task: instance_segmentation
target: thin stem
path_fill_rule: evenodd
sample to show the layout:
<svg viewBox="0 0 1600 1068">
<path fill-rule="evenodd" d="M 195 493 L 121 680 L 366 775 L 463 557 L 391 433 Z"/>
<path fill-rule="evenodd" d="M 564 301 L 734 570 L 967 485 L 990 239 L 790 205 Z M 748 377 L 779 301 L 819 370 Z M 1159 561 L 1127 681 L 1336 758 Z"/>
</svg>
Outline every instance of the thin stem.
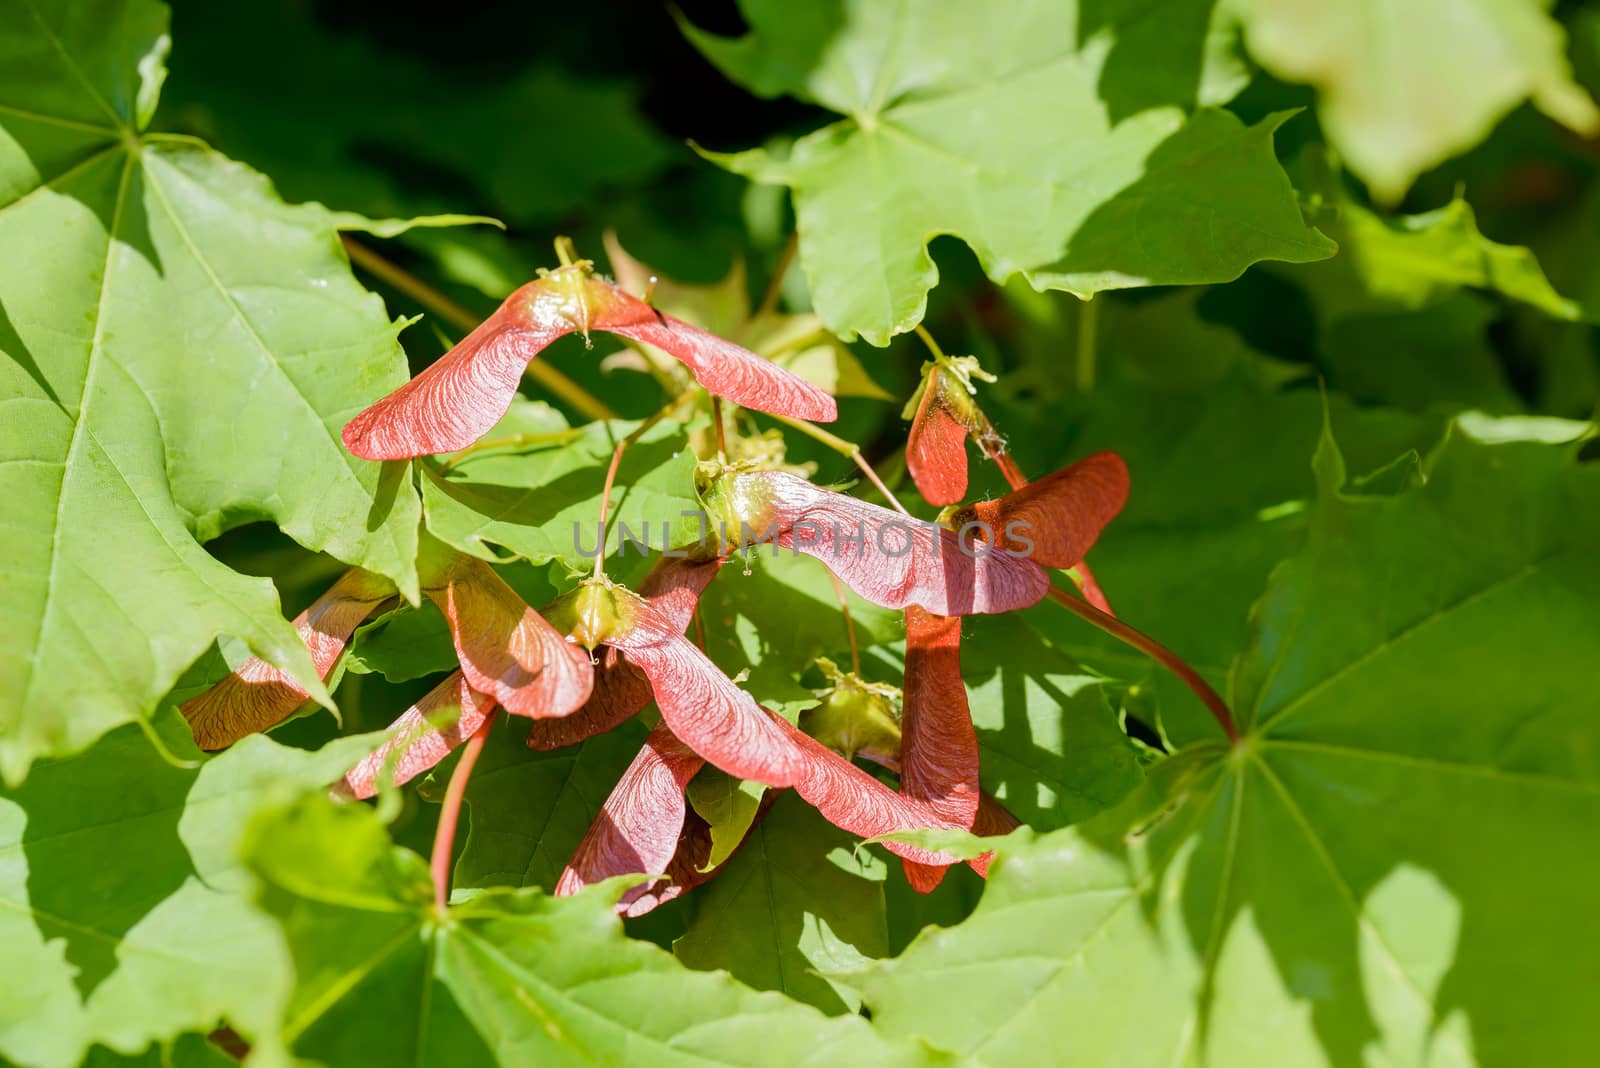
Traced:
<svg viewBox="0 0 1600 1068">
<path fill-rule="evenodd" d="M 1029 484 L 1028 480 L 1004 449 L 1004 440 L 980 409 L 977 414 L 982 423 L 973 436 L 980 450 L 991 462 L 995 463 L 1013 490 L 1018 490 Z"/>
<path fill-rule="evenodd" d="M 1080 392 L 1092 392 L 1096 377 L 1096 355 L 1098 304 L 1093 298 L 1082 300 L 1078 320 L 1075 358 L 1076 384 Z"/>
<path fill-rule="evenodd" d="M 930 351 L 936 361 L 943 362 L 947 359 L 946 355 L 927 329 L 919 323 L 914 329 L 916 334 L 924 343 Z"/>
<path fill-rule="evenodd" d="M 435 904 L 441 915 L 448 907 L 450 872 L 456 831 L 468 781 L 499 710 L 494 709 L 464 745 L 461 755 L 448 783 L 435 836 L 430 865 L 435 891 Z"/>
<path fill-rule="evenodd" d="M 582 428 L 569 428 L 565 430 L 523 434 L 491 439 L 481 439 L 454 454 L 440 465 L 439 472 L 442 474 L 474 453 L 502 447 L 524 447 L 532 445 L 568 442 L 584 433 Z"/>
<path fill-rule="evenodd" d="M 594 572 L 594 576 L 597 580 L 604 576 L 605 545 L 608 533 L 607 528 L 609 500 L 624 451 L 658 422 L 674 411 L 700 388 L 696 385 L 641 422 L 634 430 L 620 440 L 615 448 L 605 477 L 599 509 L 598 524 L 598 540 Z"/>
<path fill-rule="evenodd" d="M 790 235 L 783 249 L 761 300 L 752 318 L 757 318 L 774 312 L 781 297 L 782 284 L 797 252 L 798 231 L 793 231 Z"/>
<path fill-rule="evenodd" d="M 858 445 L 841 438 L 806 420 L 769 413 L 770 417 L 803 433 L 851 460 L 894 509 L 903 514 L 909 514 L 867 461 Z"/>
<path fill-rule="evenodd" d="M 1231 742 L 1236 743 L 1242 739 L 1226 703 L 1210 684 L 1173 652 L 1153 639 L 1113 616 L 1107 614 L 1059 587 L 1052 585 L 1047 593 L 1051 599 L 1110 635 L 1151 657 L 1179 677 L 1208 708 Z"/>
<path fill-rule="evenodd" d="M 340 235 L 351 262 L 369 274 L 407 296 L 465 334 L 479 326 L 480 319 L 463 306 L 394 263 L 346 235 Z M 542 387 L 590 419 L 608 419 L 618 417 L 610 407 L 552 365 L 537 359 L 528 364 L 526 373 Z"/>
<path fill-rule="evenodd" d="M 855 446 L 848 456 L 895 510 L 904 515 L 910 514 L 881 479 L 871 465 L 866 460 L 859 448 Z"/>
<path fill-rule="evenodd" d="M 712 415 L 715 429 L 715 437 L 719 461 L 726 463 L 727 457 L 724 422 L 721 400 L 716 394 L 711 394 Z"/>
<path fill-rule="evenodd" d="M 1000 452 L 992 458 L 1013 490 L 1018 490 L 1028 485 L 1028 480 L 1007 453 Z"/>
<path fill-rule="evenodd" d="M 759 354 L 768 360 L 777 361 L 784 357 L 815 346 L 828 340 L 831 335 L 825 327 L 820 327 L 816 330 L 794 338 L 774 347 L 764 348 Z"/>
<path fill-rule="evenodd" d="M 859 675 L 861 670 L 861 662 L 858 642 L 846 591 L 840 580 L 830 570 L 829 574 L 841 609 L 850 652 L 852 673 Z"/>
</svg>

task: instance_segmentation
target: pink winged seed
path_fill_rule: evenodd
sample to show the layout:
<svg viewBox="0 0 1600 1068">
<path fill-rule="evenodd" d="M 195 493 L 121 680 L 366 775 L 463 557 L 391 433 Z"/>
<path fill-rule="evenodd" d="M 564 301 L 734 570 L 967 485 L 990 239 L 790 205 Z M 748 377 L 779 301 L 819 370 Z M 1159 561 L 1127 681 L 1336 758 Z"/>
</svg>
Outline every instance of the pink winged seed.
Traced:
<svg viewBox="0 0 1600 1068">
<path fill-rule="evenodd" d="M 979 808 L 979 750 L 960 667 L 960 618 L 935 616 L 914 606 L 906 609 L 906 650 L 900 762 L 901 792 L 959 827 L 971 827 Z M 945 870 L 908 860 L 904 862 L 909 883 L 920 892 L 930 892 L 942 879 Z"/>
<path fill-rule="evenodd" d="M 615 648 L 607 646 L 597 652 L 592 693 L 586 703 L 569 717 L 535 720 L 530 726 L 527 743 L 530 748 L 545 751 L 573 745 L 611 729 L 643 710 L 653 698 L 650 680 Z M 700 596 L 722 566 L 724 559 L 694 560 L 682 557 L 662 556 L 639 584 L 637 593 L 650 601 L 666 622 L 682 633 L 687 629 Z"/>
<path fill-rule="evenodd" d="M 687 811 L 685 788 L 706 761 L 679 740 L 664 723 L 655 729 L 614 788 L 557 883 L 554 893 L 559 896 L 574 894 L 585 886 L 616 875 L 635 873 L 668 874 L 677 854 Z M 619 902 L 618 909 L 626 914 L 647 911 L 662 899 L 650 893 L 648 884 L 630 889 Z"/>
<path fill-rule="evenodd" d="M 935 616 L 914 606 L 906 610 L 906 643 L 900 774 L 902 793 L 928 806 L 958 826 L 971 827 L 979 805 L 979 750 L 960 667 L 960 618 Z"/>
<path fill-rule="evenodd" d="M 793 785 L 803 773 L 804 759 L 779 725 L 681 633 L 675 622 L 646 601 L 636 602 L 633 627 L 610 642 L 648 677 L 662 716 L 674 734 L 712 764 L 731 775 L 777 787 Z"/>
<path fill-rule="evenodd" d="M 222 749 L 246 736 L 275 726 L 307 700 L 307 692 L 288 674 L 253 656 L 210 689 L 184 703 L 179 709 L 193 730 L 197 744 L 204 750 Z M 318 676 L 326 680 L 354 631 L 382 602 L 395 595 L 395 587 L 384 578 L 352 568 L 294 620 L 294 626 L 309 650 Z"/>
<path fill-rule="evenodd" d="M 873 603 L 898 610 L 915 604 L 937 615 L 954 616 L 1001 613 L 1028 607 L 1043 599 L 1049 583 L 1045 572 L 1032 561 L 985 549 L 964 549 L 957 535 L 849 496 L 822 489 L 796 476 L 777 471 L 759 471 L 738 477 L 762 480 L 779 521 L 778 544 L 818 558 L 844 583 Z"/>
<path fill-rule="evenodd" d="M 424 580 L 424 593 L 438 605 L 447 620 L 464 677 L 474 690 L 490 696 L 510 713 L 531 718 L 563 717 L 575 711 L 590 697 L 594 673 L 587 652 L 568 642 L 483 561 L 457 554 L 439 573 Z"/>
<path fill-rule="evenodd" d="M 956 511 L 951 523 L 958 528 L 969 522 L 981 523 L 1003 545 L 1010 545 L 1012 530 L 1027 539 L 1030 558 L 1046 568 L 1069 568 L 1081 562 L 1107 525 L 1118 515 L 1129 497 L 1129 473 L 1123 460 L 1115 452 L 1101 451 L 1018 489 L 994 501 L 979 502 Z"/>
<path fill-rule="evenodd" d="M 958 829 L 955 823 L 938 815 L 930 806 L 893 791 L 877 779 L 769 711 L 770 718 L 783 729 L 803 755 L 805 771 L 793 788 L 835 826 L 866 839 L 895 831 L 929 828 Z M 943 853 L 897 842 L 884 842 L 885 847 L 897 855 L 924 864 L 947 865 L 958 860 Z"/>
<path fill-rule="evenodd" d="M 390 739 L 355 766 L 335 789 L 337 793 L 354 798 L 370 798 L 377 792 L 378 779 L 386 765 L 393 759 L 393 785 L 399 786 L 434 767 L 452 751 L 479 729 L 495 707 L 493 699 L 479 694 L 467 684 L 460 671 L 455 671 L 390 725 Z"/>
<path fill-rule="evenodd" d="M 832 422 L 838 415 L 833 398 L 810 383 L 743 348 L 660 312 L 603 279 L 567 268 L 518 288 L 494 313 L 431 367 L 348 422 L 341 437 L 352 454 L 370 460 L 389 460 L 456 451 L 475 442 L 507 412 L 526 365 L 554 340 L 573 331 L 603 330 L 650 343 L 682 361 L 706 389 L 744 407 L 797 418 Z"/>
<path fill-rule="evenodd" d="M 966 445 L 967 429 L 939 399 L 941 373 L 936 371 L 925 382 L 921 399 L 911 425 L 906 444 L 906 464 L 915 484 L 926 501 L 940 507 L 961 501 L 966 495 L 968 484 Z"/>
</svg>

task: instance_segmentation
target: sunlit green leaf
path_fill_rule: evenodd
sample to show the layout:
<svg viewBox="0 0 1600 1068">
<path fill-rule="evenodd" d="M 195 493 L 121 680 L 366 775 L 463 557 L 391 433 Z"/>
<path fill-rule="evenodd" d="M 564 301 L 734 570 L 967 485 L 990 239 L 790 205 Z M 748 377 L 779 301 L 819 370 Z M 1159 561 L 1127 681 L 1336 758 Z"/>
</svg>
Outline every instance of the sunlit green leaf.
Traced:
<svg viewBox="0 0 1600 1068">
<path fill-rule="evenodd" d="M 763 784 L 737 779 L 708 764 L 698 772 L 685 791 L 687 800 L 696 813 L 708 825 L 711 838 L 711 850 L 703 866 L 707 870 L 721 866 L 742 843 L 755 820 L 767 788 Z"/>
<path fill-rule="evenodd" d="M 421 858 L 394 847 L 368 809 L 319 802 L 297 806 L 254 828 L 250 859 L 262 885 L 262 902 L 282 923 L 299 981 L 285 1018 L 285 1034 L 297 1053 L 338 1065 L 422 1065 L 651 1063 L 665 1065 L 826 1065 L 862 1057 L 875 1064 L 920 1064 L 935 1060 L 916 1046 L 881 1040 L 860 1017 L 829 1020 L 814 1009 L 742 986 L 727 976 L 690 972 L 657 947 L 625 938 L 611 905 L 624 886 L 614 880 L 572 898 L 549 898 L 535 890 L 488 892 L 437 916 Z"/>
<path fill-rule="evenodd" d="M 40 762 L 23 787 L 0 793 L 0 938 L 8 966 L 0 971 L 0 1054 L 30 1066 L 74 1066 L 94 1041 L 129 1055 L 193 1029 L 208 1029 L 224 1019 L 253 1037 L 271 1026 L 288 992 L 290 974 L 274 931 L 248 903 L 236 852 L 245 824 L 256 810 L 333 781 L 371 749 L 373 737 L 345 738 L 314 754 L 288 749 L 258 735 L 197 766 L 181 767 L 165 762 L 138 729 L 128 726 L 107 735 L 78 758 Z M 167 743 L 189 760 L 200 760 L 180 719 L 161 720 Z"/>
<path fill-rule="evenodd" d="M 1226 40 L 1203 5 L 1039 5 L 1003 18 L 982 7 L 931 0 L 890 6 L 862 0 L 807 11 L 773 0 L 748 0 L 741 5 L 752 34 L 734 41 L 688 29 L 692 40 L 731 77 L 764 95 L 796 94 L 846 117 L 797 141 L 786 159 L 761 150 L 711 158 L 758 181 L 789 185 L 794 191 L 801 257 L 819 314 L 834 332 L 880 345 L 919 322 L 938 273 L 925 247 L 935 234 L 955 234 L 972 246 L 988 275 L 999 281 L 1023 271 L 1035 286 L 1080 294 L 1133 286 L 1229 280 L 1260 259 L 1304 261 L 1328 257 L 1334 246 L 1303 223 L 1290 186 L 1273 155 L 1272 134 L 1283 115 L 1247 127 L 1228 112 L 1193 106 L 1223 102 L 1239 88 Z"/>
<path fill-rule="evenodd" d="M 860 998 L 850 989 L 827 980 L 828 973 L 852 971 L 888 951 L 883 889 L 886 867 L 882 856 L 860 848 L 850 835 L 833 827 L 795 794 L 786 791 L 751 832 L 735 858 L 697 895 L 697 912 L 687 931 L 673 946 L 674 955 L 693 968 L 725 969 L 740 981 L 760 989 L 776 990 L 829 1012 L 856 1011 Z"/>
<path fill-rule="evenodd" d="M 1341 178 L 1322 157 L 1313 152 L 1301 161 L 1304 182 L 1317 193 L 1317 209 L 1310 214 L 1314 222 L 1340 245 L 1338 255 L 1322 264 L 1272 268 L 1308 288 L 1320 314 L 1329 324 L 1348 317 L 1424 309 L 1449 298 L 1464 288 L 1487 290 L 1529 305 L 1559 319 L 1578 319 L 1586 310 L 1554 289 L 1530 249 L 1491 241 L 1480 231 L 1474 209 L 1459 196 L 1441 208 L 1417 214 L 1386 216 L 1365 206 L 1350 195 Z"/>
<path fill-rule="evenodd" d="M 1236 666 L 1233 696 L 1248 737 L 1236 748 L 1206 741 L 1157 765 L 1149 789 L 1118 811 L 1066 832 L 1005 842 L 984 899 L 968 924 L 924 936 L 899 959 L 874 967 L 860 980 L 875 1021 L 892 1034 L 915 1034 L 994 1064 L 1346 1064 L 1373 1057 L 1399 1065 L 1579 1063 L 1594 1029 L 1588 993 L 1600 979 L 1594 959 L 1570 950 L 1600 935 L 1588 890 L 1600 875 L 1589 841 L 1600 812 L 1600 729 L 1583 666 L 1600 656 L 1600 631 L 1591 607 L 1600 590 L 1600 469 L 1572 464 L 1574 424 L 1476 419 L 1459 424 L 1429 461 L 1427 485 L 1384 498 L 1337 494 L 1344 466 L 1327 446 L 1318 456 L 1323 485 L 1306 548 L 1278 569 L 1255 617 L 1255 641 Z"/>
<path fill-rule="evenodd" d="M 637 424 L 593 422 L 568 441 L 521 443 L 510 440 L 522 432 L 503 422 L 481 439 L 482 450 L 457 458 L 452 465 L 428 464 L 423 469 L 423 498 L 429 532 L 460 550 L 492 560 L 514 553 L 537 563 L 557 560 L 578 571 L 591 570 L 598 541 L 599 503 L 614 449 Z M 683 427 L 667 421 L 649 430 L 626 450 L 618 470 L 608 518 L 608 552 L 638 555 L 641 544 L 654 553 L 695 541 L 701 529 L 693 481 L 695 458 Z M 489 443 L 504 440 L 505 446 L 489 447 Z"/>
<path fill-rule="evenodd" d="M 271 520 L 302 544 L 394 578 L 414 596 L 417 505 L 402 465 L 357 461 L 339 443 L 339 428 L 350 415 L 405 380 L 405 363 L 380 300 L 355 284 L 326 212 L 283 204 L 262 177 L 190 140 L 139 135 L 164 73 L 166 11 L 154 2 L 55 5 L 7 0 L 0 54 L 0 285 L 0 494 L 7 502 L 4 549 L 7 592 L 0 617 L 0 773 L 15 782 L 35 757 L 79 751 L 108 730 L 143 715 L 218 634 L 236 634 L 266 659 L 290 669 L 320 695 L 306 650 L 281 615 L 270 583 L 233 572 L 206 554 L 199 543 L 247 520 Z"/>
</svg>

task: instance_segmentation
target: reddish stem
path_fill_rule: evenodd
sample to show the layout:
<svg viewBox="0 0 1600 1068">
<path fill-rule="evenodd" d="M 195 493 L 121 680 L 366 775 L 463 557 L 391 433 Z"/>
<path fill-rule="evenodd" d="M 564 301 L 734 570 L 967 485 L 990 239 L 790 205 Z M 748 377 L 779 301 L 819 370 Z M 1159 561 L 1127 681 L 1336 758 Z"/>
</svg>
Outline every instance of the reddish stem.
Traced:
<svg viewBox="0 0 1600 1068">
<path fill-rule="evenodd" d="M 1030 483 L 1004 449 L 1003 440 L 985 414 L 980 409 L 977 413 L 980 424 L 971 435 L 984 455 L 996 465 L 1012 490 L 1019 490 Z"/>
<path fill-rule="evenodd" d="M 910 515 L 906 508 L 901 504 L 862 454 L 859 448 L 855 448 L 850 454 L 850 458 L 892 507 L 901 514 Z"/>
<path fill-rule="evenodd" d="M 1004 452 L 995 452 L 990 455 L 1013 490 L 1018 490 L 1028 485 L 1028 480 L 1022 473 L 1010 456 Z"/>
<path fill-rule="evenodd" d="M 1179 677 L 1208 708 L 1231 742 L 1236 743 L 1242 739 L 1226 703 L 1210 684 L 1173 652 L 1153 639 L 1116 618 L 1103 612 L 1061 588 L 1051 585 L 1048 594 L 1051 599 L 1112 636 L 1149 656 Z"/>
<path fill-rule="evenodd" d="M 436 906 L 441 914 L 448 908 L 450 873 L 456 831 L 468 781 L 499 710 L 493 709 L 479 728 L 464 744 L 461 755 L 448 783 L 436 831 L 430 865 L 435 891 Z"/>
</svg>

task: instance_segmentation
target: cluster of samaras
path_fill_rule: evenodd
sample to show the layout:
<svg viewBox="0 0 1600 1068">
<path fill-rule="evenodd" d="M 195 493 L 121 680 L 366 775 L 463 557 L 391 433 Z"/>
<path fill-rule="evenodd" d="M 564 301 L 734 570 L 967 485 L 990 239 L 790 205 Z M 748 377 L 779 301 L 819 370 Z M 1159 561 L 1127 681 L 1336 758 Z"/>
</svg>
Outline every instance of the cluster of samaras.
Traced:
<svg viewBox="0 0 1600 1068">
<path fill-rule="evenodd" d="M 908 467 L 926 500 L 954 506 L 966 495 L 966 437 L 1000 464 L 1015 492 L 947 511 L 933 524 L 820 487 L 770 464 L 707 462 L 695 489 L 718 536 L 661 558 L 635 591 L 597 575 L 540 612 L 533 611 L 487 564 L 426 539 L 419 563 L 423 592 L 439 606 L 451 630 L 460 667 L 398 720 L 387 743 L 350 772 L 336 790 L 359 798 L 422 773 L 488 725 L 498 708 L 531 721 L 528 745 L 542 750 L 571 745 L 616 726 L 656 702 L 662 719 L 614 790 L 555 889 L 562 894 L 615 874 L 664 875 L 627 893 L 619 907 L 636 914 L 708 878 L 709 830 L 684 801 L 688 782 L 708 763 L 737 778 L 795 790 L 837 825 L 864 838 L 923 827 L 1001 833 L 1016 821 L 979 787 L 979 752 L 960 669 L 960 616 L 1014 611 L 1035 604 L 1052 588 L 1047 569 L 1073 569 L 1089 601 L 1105 606 L 1081 562 L 1128 496 L 1127 471 L 1118 456 L 1102 452 L 1030 485 L 1022 479 L 972 398 L 971 363 L 942 356 L 926 366 L 907 449 Z M 441 360 L 348 423 L 342 439 L 359 458 L 391 461 L 470 447 L 506 413 L 529 360 L 564 333 L 606 330 L 653 346 L 679 359 L 705 390 L 736 405 L 798 419 L 832 421 L 836 404 L 825 392 L 753 353 L 673 318 L 622 291 L 580 263 L 554 270 L 522 288 Z M 906 646 L 903 707 L 894 715 L 884 688 L 843 675 L 802 729 L 757 704 L 685 635 L 700 597 L 725 560 L 756 536 L 819 559 L 840 581 L 874 604 L 905 612 Z M 281 721 L 305 700 L 305 690 L 276 668 L 254 659 L 183 709 L 202 747 L 215 749 Z M 295 621 L 319 672 L 326 678 L 358 624 L 396 597 L 386 580 L 352 570 Z M 919 890 L 936 886 L 952 856 L 890 840 Z M 852 763 L 853 755 L 874 760 L 899 774 L 898 791 Z"/>
</svg>

